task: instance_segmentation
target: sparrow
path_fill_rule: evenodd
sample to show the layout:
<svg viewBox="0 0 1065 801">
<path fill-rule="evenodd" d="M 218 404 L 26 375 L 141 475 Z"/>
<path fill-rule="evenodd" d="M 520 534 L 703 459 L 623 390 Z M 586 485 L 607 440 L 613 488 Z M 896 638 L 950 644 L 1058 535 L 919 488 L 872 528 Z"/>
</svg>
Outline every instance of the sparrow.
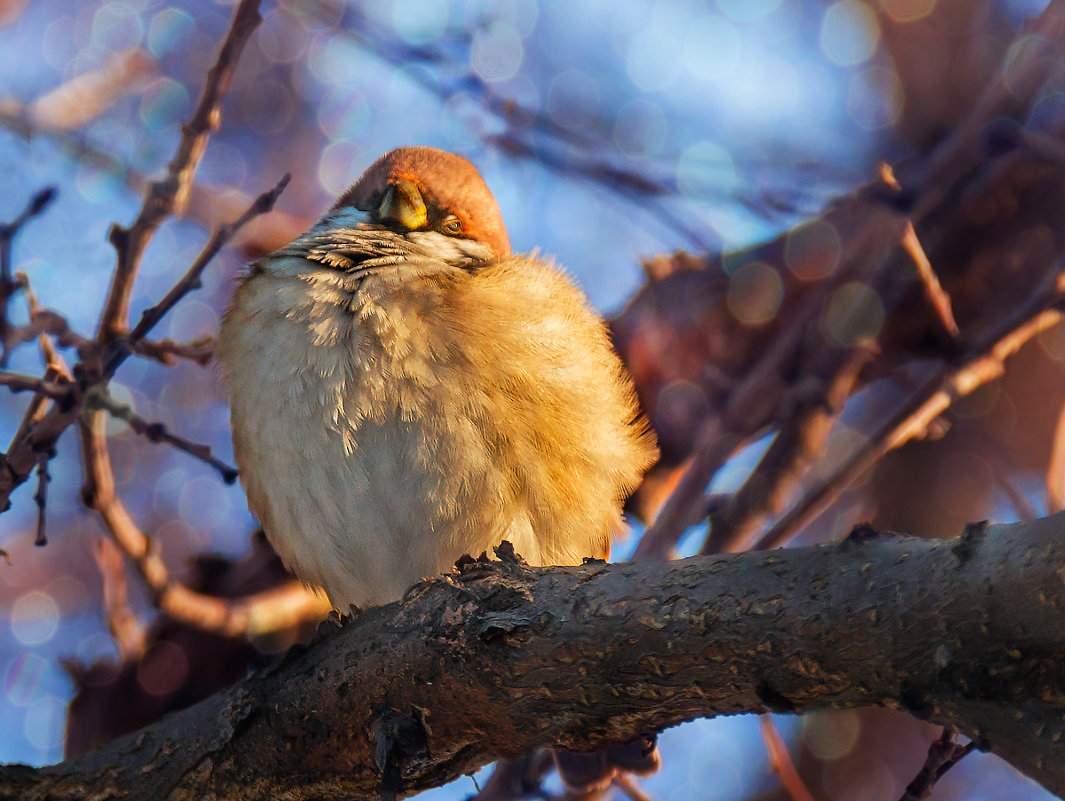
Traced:
<svg viewBox="0 0 1065 801">
<path fill-rule="evenodd" d="M 304 582 L 323 588 L 338 610 L 396 601 L 421 578 L 447 572 L 463 554 L 478 555 L 505 540 L 531 565 L 579 564 L 586 557 L 606 558 L 612 537 L 623 530 L 622 504 L 656 456 L 653 436 L 637 408 L 633 386 L 584 293 L 555 264 L 534 254 L 513 255 L 500 209 L 477 169 L 461 156 L 423 146 L 395 149 L 374 162 L 310 230 L 283 248 L 254 262 L 240 280 L 222 322 L 217 346 L 231 409 L 235 455 L 250 507 L 285 564 Z"/>
</svg>

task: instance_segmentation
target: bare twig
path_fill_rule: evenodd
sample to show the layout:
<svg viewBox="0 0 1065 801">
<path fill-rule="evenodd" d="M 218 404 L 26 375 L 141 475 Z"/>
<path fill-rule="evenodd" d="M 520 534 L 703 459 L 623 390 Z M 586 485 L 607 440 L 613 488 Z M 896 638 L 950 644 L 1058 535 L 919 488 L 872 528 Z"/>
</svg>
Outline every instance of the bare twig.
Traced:
<svg viewBox="0 0 1065 801">
<path fill-rule="evenodd" d="M 167 615 L 199 628 L 226 636 L 259 635 L 287 628 L 300 622 L 322 616 L 329 610 L 327 602 L 294 583 L 279 588 L 232 601 L 197 593 L 172 579 L 155 543 L 134 521 L 128 509 L 116 493 L 104 427 L 106 418 L 104 412 L 94 412 L 89 421 L 80 424 L 80 437 L 86 482 L 83 492 L 86 505 L 96 510 L 116 543 L 130 560 L 152 595 L 155 607 Z"/>
<path fill-rule="evenodd" d="M 136 414 L 129 405 L 119 402 L 101 388 L 91 392 L 85 403 L 87 410 L 103 409 L 111 416 L 126 422 L 133 431 L 154 443 L 166 443 L 204 462 L 219 472 L 226 483 L 231 484 L 237 480 L 237 470 L 214 457 L 209 446 L 193 442 L 168 431 L 164 424 L 157 422 L 150 422 Z"/>
<path fill-rule="evenodd" d="M 55 452 L 43 451 L 38 455 L 37 471 L 38 481 L 36 491 L 34 495 L 34 500 L 38 510 L 37 517 L 36 534 L 34 544 L 39 547 L 47 544 L 46 527 L 47 486 L 51 479 L 48 469 L 48 463 Z"/>
<path fill-rule="evenodd" d="M 632 801 L 653 801 L 653 798 L 642 790 L 634 779 L 628 774 L 624 773 L 620 773 L 612 779 L 612 784 L 620 790 L 622 794 Z"/>
<path fill-rule="evenodd" d="M 29 140 L 35 137 L 44 137 L 57 144 L 75 160 L 102 172 L 116 182 L 124 185 L 137 194 L 147 193 L 152 182 L 146 175 L 117 158 L 108 150 L 92 143 L 86 136 L 43 125 L 37 120 L 30 119 L 27 111 L 16 112 L 0 106 L 0 125 Z M 208 229 L 214 228 L 221 222 L 232 219 L 253 200 L 245 193 L 229 187 L 218 188 L 194 182 L 189 191 L 189 200 L 183 209 L 175 209 L 175 216 L 198 223 Z M 313 220 L 274 209 L 271 213 L 269 225 L 262 225 L 257 222 L 242 228 L 233 243 L 247 251 L 257 253 L 269 252 L 283 245 L 308 228 Z"/>
<path fill-rule="evenodd" d="M 133 286 L 144 251 L 162 221 L 183 207 L 187 199 L 193 176 L 212 133 L 218 128 L 221 117 L 221 103 L 242 51 L 251 34 L 261 22 L 259 11 L 260 0 L 242 0 L 235 6 L 227 35 L 214 64 L 209 71 L 197 105 L 188 122 L 183 125 L 183 134 L 177 153 L 168 166 L 167 178 L 152 183 L 138 217 L 128 229 L 115 224 L 111 230 L 110 239 L 116 250 L 117 262 L 107 299 L 100 320 L 97 340 L 101 342 L 124 334 L 128 329 L 129 306 Z"/>
<path fill-rule="evenodd" d="M 18 277 L 13 274 L 12 249 L 14 238 L 26 223 L 43 212 L 56 196 L 56 187 L 48 187 L 37 192 L 22 211 L 13 221 L 0 225 L 0 368 L 6 367 L 11 349 L 14 345 L 11 341 L 11 328 L 8 318 L 8 305 L 10 297 L 22 284 Z"/>
<path fill-rule="evenodd" d="M 166 313 L 171 309 L 189 292 L 200 286 L 200 277 L 205 267 L 240 228 L 252 219 L 266 213 L 272 209 L 278 198 L 291 179 L 291 174 L 285 174 L 273 188 L 259 195 L 236 221 L 221 225 L 215 231 L 187 271 L 157 304 L 145 310 L 137 324 L 129 335 L 129 342 L 134 343 L 141 341 Z"/>
<path fill-rule="evenodd" d="M 1053 436 L 1053 441 L 1046 474 L 1047 500 L 1047 514 L 1065 510 L 1065 404 L 1063 404 L 1059 412 Z"/>
<path fill-rule="evenodd" d="M 760 715 L 760 723 L 762 736 L 773 768 L 780 778 L 782 785 L 793 801 L 814 801 L 813 797 L 795 768 L 786 744 L 783 739 L 772 718 L 768 715 Z"/>
<path fill-rule="evenodd" d="M 238 220 L 217 230 L 190 269 L 161 302 L 147 311 L 135 330 L 137 339 L 121 338 L 102 346 L 71 332 L 66 318 L 47 310 L 38 310 L 31 316 L 31 324 L 18 332 L 25 339 L 45 333 L 54 334 L 60 345 L 77 347 L 81 361 L 78 368 L 83 375 L 87 372 L 98 377 L 91 384 L 90 388 L 104 386 L 118 368 L 135 349 L 135 345 L 166 312 L 186 293 L 194 287 L 209 258 L 213 256 L 243 224 L 256 215 L 268 211 L 285 182 L 284 178 L 279 185 L 257 197 Z M 75 421 L 81 409 L 80 403 L 54 406 L 31 427 L 22 429 L 12 443 L 6 455 L 0 456 L 0 509 L 6 509 L 11 491 L 26 480 L 36 465 L 35 449 L 44 446 L 52 447 L 67 427 Z M 108 355 L 102 360 L 101 353 Z"/>
<path fill-rule="evenodd" d="M 1043 287 L 973 342 L 966 356 L 955 364 L 945 361 L 872 434 L 832 471 L 813 486 L 753 546 L 760 549 L 776 547 L 786 542 L 842 492 L 844 488 L 885 454 L 922 435 L 932 423 L 958 399 L 1002 375 L 1005 369 L 1005 361 L 1034 336 L 1059 322 L 1063 314 L 1054 307 L 1065 297 L 1065 273 L 1059 267 L 1050 274 Z"/>
<path fill-rule="evenodd" d="M 157 341 L 140 340 L 130 344 L 136 354 L 156 361 L 166 366 L 174 366 L 181 360 L 191 361 L 202 366 L 207 365 L 213 357 L 215 344 L 213 336 L 207 335 L 188 343 L 181 343 L 168 339 Z"/>
<path fill-rule="evenodd" d="M 976 747 L 974 741 L 962 746 L 953 741 L 954 729 L 944 728 L 940 737 L 930 744 L 925 763 L 900 797 L 900 801 L 923 801 L 929 797 L 934 786 L 945 773 L 957 764 Z"/>
<path fill-rule="evenodd" d="M 101 576 L 105 616 L 110 634 L 118 648 L 121 662 L 126 662 L 137 658 L 144 652 L 147 630 L 145 623 L 131 608 L 129 602 L 124 560 L 122 552 L 112 539 L 103 536 L 97 544 L 94 555 Z"/>
<path fill-rule="evenodd" d="M 696 523 L 707 507 L 706 488 L 712 477 L 752 432 L 751 420 L 764 420 L 768 426 L 779 411 L 779 399 L 784 396 L 788 387 L 787 376 L 802 355 L 811 321 L 818 319 L 824 300 L 837 285 L 856 273 L 880 276 L 885 306 L 894 303 L 905 284 L 901 277 L 882 270 L 892 257 L 908 220 L 884 200 L 884 181 L 871 184 L 830 210 L 823 219 L 848 233 L 843 239 L 840 266 L 830 280 L 823 281 L 805 297 L 790 319 L 788 329 L 778 332 L 756 363 L 743 377 L 732 391 L 721 414 L 706 421 L 697 438 L 697 445 L 689 466 L 638 545 L 636 555 L 640 557 L 667 553 L 685 528 Z M 840 374 L 851 349 L 833 348 L 818 355 L 825 362 L 819 375 L 830 383 Z"/>
<path fill-rule="evenodd" d="M 7 386 L 12 392 L 33 391 L 54 400 L 70 400 L 72 393 L 72 386 L 21 374 L 4 371 L 0 371 L 0 386 Z"/>
<path fill-rule="evenodd" d="M 44 334 L 52 336 L 61 347 L 76 349 L 82 358 L 94 352 L 95 344 L 89 339 L 72 330 L 66 318 L 62 315 L 51 310 L 38 308 L 32 311 L 29 325 L 11 331 L 11 339 L 17 345 Z"/>
<path fill-rule="evenodd" d="M 912 223 L 906 227 L 901 243 L 903 248 L 913 261 L 927 297 L 940 322 L 952 339 L 956 339 L 961 333 L 954 316 L 950 297 L 943 288 L 920 242 Z"/>
</svg>

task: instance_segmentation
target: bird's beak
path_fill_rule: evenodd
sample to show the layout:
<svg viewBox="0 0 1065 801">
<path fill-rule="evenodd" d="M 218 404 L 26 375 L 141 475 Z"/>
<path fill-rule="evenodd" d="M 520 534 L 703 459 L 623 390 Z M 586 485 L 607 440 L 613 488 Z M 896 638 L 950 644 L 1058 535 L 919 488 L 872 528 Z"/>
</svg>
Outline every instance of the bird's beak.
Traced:
<svg viewBox="0 0 1065 801">
<path fill-rule="evenodd" d="M 416 230 L 425 226 L 427 222 L 427 210 L 421 194 L 416 185 L 405 179 L 398 178 L 391 180 L 378 209 L 378 215 L 381 220 L 394 222 L 407 230 Z"/>
</svg>

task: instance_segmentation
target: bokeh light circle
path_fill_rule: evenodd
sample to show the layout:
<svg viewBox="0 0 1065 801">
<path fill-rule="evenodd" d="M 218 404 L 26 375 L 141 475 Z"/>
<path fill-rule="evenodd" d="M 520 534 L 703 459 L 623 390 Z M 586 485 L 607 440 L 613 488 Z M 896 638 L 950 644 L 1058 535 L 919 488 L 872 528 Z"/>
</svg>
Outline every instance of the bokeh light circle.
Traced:
<svg viewBox="0 0 1065 801">
<path fill-rule="evenodd" d="M 856 744 L 861 730 L 861 720 L 853 710 L 819 711 L 803 718 L 802 738 L 807 748 L 820 760 L 829 761 L 841 759 L 851 752 Z"/>
<path fill-rule="evenodd" d="M 472 69 L 487 82 L 495 82 L 507 80 L 516 75 L 522 64 L 524 57 L 524 48 L 522 38 L 514 27 L 505 23 L 496 22 L 475 33 L 470 54 Z"/>
<path fill-rule="evenodd" d="M 392 27 L 401 38 L 413 45 L 423 45 L 433 42 L 444 35 L 448 27 L 450 12 L 448 0 L 394 0 L 392 8 L 391 19 Z"/>
<path fill-rule="evenodd" d="M 735 71 L 740 62 L 743 49 L 743 39 L 737 27 L 722 17 L 708 14 L 694 21 L 685 33 L 681 53 L 682 62 L 688 71 L 697 79 L 709 81 L 721 81 L 730 77 Z"/>
<path fill-rule="evenodd" d="M 25 707 L 37 700 L 44 686 L 49 669 L 49 663 L 43 658 L 33 653 L 23 652 L 9 662 L 4 675 L 4 695 L 10 703 L 17 707 Z"/>
<path fill-rule="evenodd" d="M 870 59 L 874 53 L 878 44 L 880 32 L 879 25 L 873 12 L 868 6 L 857 0 L 840 0 L 827 8 L 822 18 L 820 33 L 820 42 L 821 50 L 830 61 L 839 66 L 850 66 L 859 64 Z"/>
<path fill-rule="evenodd" d="M 769 322 L 775 318 L 782 302 L 784 291 L 783 283 L 776 269 L 762 262 L 754 261 L 740 267 L 730 277 L 727 295 L 727 306 L 737 320 L 748 325 L 761 325 Z"/>
<path fill-rule="evenodd" d="M 350 141 L 338 141 L 326 146 L 319 155 L 317 175 L 318 182 L 328 196 L 335 197 L 343 193 L 357 176 L 365 160 L 362 148 Z"/>
<path fill-rule="evenodd" d="M 835 270 L 841 255 L 842 245 L 839 233 L 831 223 L 823 220 L 815 220 L 798 226 L 787 233 L 785 244 L 785 260 L 789 269 L 796 277 L 806 281 L 816 281 L 825 278 Z"/>
<path fill-rule="evenodd" d="M 914 22 L 928 16 L 935 10 L 938 0 L 877 0 L 880 9 L 895 22 L 900 23 Z"/>
<path fill-rule="evenodd" d="M 192 15 L 185 11 L 174 7 L 169 7 L 156 13 L 153 17 L 148 27 L 147 48 L 154 57 L 161 58 L 177 50 L 188 38 L 193 33 L 195 25 Z"/>
<path fill-rule="evenodd" d="M 59 608 L 53 596 L 39 590 L 33 590 L 18 597 L 12 606 L 10 624 L 13 635 L 23 645 L 38 645 L 50 641 L 57 631 L 59 622 Z"/>
<path fill-rule="evenodd" d="M 904 95 L 902 87 L 894 71 L 874 66 L 862 71 L 852 77 L 849 86 L 847 100 L 847 110 L 850 117 L 860 126 L 868 130 L 882 129 L 894 125 L 902 112 Z"/>
<path fill-rule="evenodd" d="M 726 194 L 733 189 L 737 181 L 737 173 L 730 153 L 718 144 L 704 139 L 690 146 L 683 151 L 677 165 L 676 178 L 678 189 L 689 198 L 698 199 L 705 199 Z"/>
<path fill-rule="evenodd" d="M 761 19 L 778 9 L 784 0 L 716 0 L 716 4 L 723 14 L 733 20 L 740 22 L 749 22 Z"/>
<path fill-rule="evenodd" d="M 835 344 L 842 347 L 853 347 L 867 340 L 875 340 L 882 328 L 885 316 L 883 304 L 877 292 L 863 282 L 847 282 L 834 291 L 826 303 L 821 316 L 821 328 L 827 338 Z"/>
<path fill-rule="evenodd" d="M 580 129 L 592 125 L 598 118 L 600 102 L 599 85 L 595 78 L 580 70 L 570 69 L 557 74 L 552 81 L 547 95 L 546 110 L 553 120 L 562 126 L 571 129 Z"/>
<path fill-rule="evenodd" d="M 40 699 L 28 708 L 24 721 L 24 733 L 27 740 L 39 749 L 52 753 L 63 744 L 65 732 L 67 705 L 64 700 L 51 694 Z"/>
<path fill-rule="evenodd" d="M 647 157 L 656 156 L 662 152 L 669 130 L 669 124 L 665 114 L 657 104 L 645 99 L 636 99 L 625 105 L 617 112 L 613 132 L 613 141 L 620 150 L 627 155 Z"/>
</svg>

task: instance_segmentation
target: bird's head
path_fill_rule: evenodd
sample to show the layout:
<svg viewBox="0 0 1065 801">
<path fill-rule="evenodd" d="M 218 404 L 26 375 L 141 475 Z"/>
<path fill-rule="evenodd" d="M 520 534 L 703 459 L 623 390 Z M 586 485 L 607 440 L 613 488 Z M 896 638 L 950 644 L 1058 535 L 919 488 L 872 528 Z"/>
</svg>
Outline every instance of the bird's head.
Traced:
<svg viewBox="0 0 1065 801">
<path fill-rule="evenodd" d="M 370 223 L 406 233 L 424 231 L 459 240 L 468 240 L 488 248 L 493 258 L 503 258 L 511 254 L 509 239 L 498 205 L 477 169 L 466 158 L 441 150 L 428 147 L 406 147 L 390 151 L 373 163 L 337 201 L 330 211 L 356 210 L 368 215 Z"/>
</svg>

